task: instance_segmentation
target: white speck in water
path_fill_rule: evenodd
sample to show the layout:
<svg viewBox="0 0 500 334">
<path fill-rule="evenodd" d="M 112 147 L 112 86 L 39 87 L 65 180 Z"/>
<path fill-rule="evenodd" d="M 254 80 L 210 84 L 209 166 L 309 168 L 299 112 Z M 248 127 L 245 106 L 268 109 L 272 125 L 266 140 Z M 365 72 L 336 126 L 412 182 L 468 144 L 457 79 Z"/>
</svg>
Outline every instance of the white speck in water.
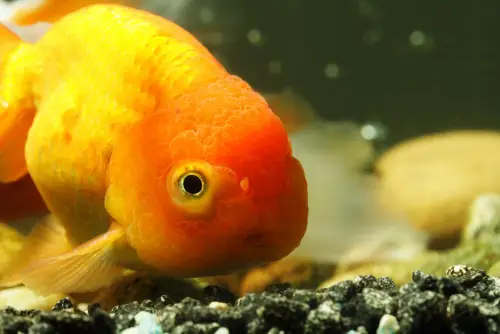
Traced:
<svg viewBox="0 0 500 334">
<path fill-rule="evenodd" d="M 378 140 L 382 140 L 386 139 L 387 135 L 387 128 L 382 124 L 378 122 L 367 122 L 360 127 L 360 134 L 362 138 L 369 141 Z"/>
<path fill-rule="evenodd" d="M 372 45 L 377 43 L 381 41 L 383 36 L 383 34 L 382 29 L 378 28 L 374 28 L 376 29 L 371 29 L 367 31 L 363 34 L 363 41 L 365 45 Z"/>
<path fill-rule="evenodd" d="M 368 0 L 361 0 L 359 1 L 358 2 L 358 10 L 359 14 L 369 19 L 377 20 L 381 20 L 384 16 L 382 11 L 379 8 L 378 9 L 374 3 Z"/>
<path fill-rule="evenodd" d="M 424 45 L 426 42 L 427 37 L 425 35 L 422 31 L 416 30 L 411 33 L 409 37 L 409 40 L 412 45 L 417 47 L 420 46 Z"/>
<path fill-rule="evenodd" d="M 211 8 L 207 7 L 202 7 L 199 11 L 199 16 L 200 20 L 204 23 L 209 23 L 213 22 L 214 18 L 215 17 L 214 12 Z"/>
<path fill-rule="evenodd" d="M 333 79 L 338 78 L 340 70 L 338 65 L 333 63 L 330 63 L 325 66 L 324 72 L 327 78 Z"/>
<path fill-rule="evenodd" d="M 274 60 L 272 61 L 270 61 L 268 65 L 269 67 L 269 72 L 273 74 L 280 74 L 282 71 L 282 64 L 280 61 Z"/>
<path fill-rule="evenodd" d="M 373 140 L 378 137 L 378 130 L 375 125 L 369 124 L 365 124 L 367 125 L 362 126 L 360 132 L 361 132 L 361 136 L 366 140 Z"/>
<path fill-rule="evenodd" d="M 365 0 L 362 0 L 358 2 L 358 10 L 360 14 L 365 16 L 369 16 L 373 13 L 374 9 L 374 5 L 369 1 Z"/>
<path fill-rule="evenodd" d="M 258 45 L 262 43 L 262 33 L 257 29 L 252 29 L 248 31 L 247 37 L 250 43 L 254 45 Z"/>
</svg>

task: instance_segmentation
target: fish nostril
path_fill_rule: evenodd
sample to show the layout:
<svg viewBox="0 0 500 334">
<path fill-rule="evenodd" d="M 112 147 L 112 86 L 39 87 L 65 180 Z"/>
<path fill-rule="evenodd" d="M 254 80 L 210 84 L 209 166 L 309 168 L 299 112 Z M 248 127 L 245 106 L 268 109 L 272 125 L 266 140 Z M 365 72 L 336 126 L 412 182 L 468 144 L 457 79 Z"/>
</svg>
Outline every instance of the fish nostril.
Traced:
<svg viewBox="0 0 500 334">
<path fill-rule="evenodd" d="M 245 192 L 245 193 L 249 191 L 250 188 L 249 181 L 248 177 L 245 177 L 241 179 L 240 184 L 241 189 Z"/>
</svg>

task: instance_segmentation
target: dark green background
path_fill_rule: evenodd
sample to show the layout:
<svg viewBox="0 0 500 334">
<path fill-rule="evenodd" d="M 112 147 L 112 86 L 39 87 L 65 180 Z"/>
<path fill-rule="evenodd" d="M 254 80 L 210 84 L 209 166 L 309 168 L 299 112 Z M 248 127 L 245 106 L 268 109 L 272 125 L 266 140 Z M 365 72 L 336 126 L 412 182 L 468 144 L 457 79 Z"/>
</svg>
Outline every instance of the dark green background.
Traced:
<svg viewBox="0 0 500 334">
<path fill-rule="evenodd" d="M 276 91 L 288 86 L 305 96 L 319 113 L 332 120 L 379 121 L 388 126 L 390 142 L 430 132 L 462 128 L 500 128 L 500 0 L 457 1 L 449 0 L 409 0 L 365 1 L 341 0 L 193 0 L 178 22 L 203 40 L 233 72 L 243 77 L 257 89 L 265 92 Z M 433 44 L 424 48 L 416 48 L 409 43 L 409 34 L 418 29 L 432 38 Z M 216 18 L 213 23 L 203 24 L 198 18 L 199 8 L 212 3 Z M 247 40 L 247 32 L 253 28 L 259 29 L 265 38 L 263 46 L 254 46 Z M 342 75 L 336 79 L 328 79 L 324 73 L 324 65 L 331 62 L 338 64 Z M 363 40 L 363 34 L 374 29 L 383 34 L 379 43 L 368 45 Z M 284 70 L 281 75 L 270 74 L 268 67 L 269 60 L 281 60 Z M 219 31 L 225 37 L 222 45 L 211 44 L 203 36 Z M 363 9 L 372 8 L 371 12 Z"/>
</svg>

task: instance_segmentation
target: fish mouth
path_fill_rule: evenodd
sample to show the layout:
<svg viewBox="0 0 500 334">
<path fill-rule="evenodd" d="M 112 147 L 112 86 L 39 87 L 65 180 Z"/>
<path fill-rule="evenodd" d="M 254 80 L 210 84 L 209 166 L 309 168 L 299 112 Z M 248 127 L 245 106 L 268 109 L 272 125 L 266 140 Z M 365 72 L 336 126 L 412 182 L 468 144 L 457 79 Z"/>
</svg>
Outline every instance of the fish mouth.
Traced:
<svg viewBox="0 0 500 334">
<path fill-rule="evenodd" d="M 249 233 L 240 239 L 241 241 L 241 245 L 248 249 L 248 253 L 256 260 L 252 262 L 264 263 L 263 264 L 278 260 L 289 254 L 294 249 L 291 249 L 286 241 L 287 236 L 286 234 L 278 235 L 264 231 L 255 231 Z"/>
<path fill-rule="evenodd" d="M 258 247 L 266 244 L 265 240 L 266 238 L 264 233 L 262 232 L 254 232 L 247 235 L 243 238 L 243 242 L 246 244 L 249 244 Z"/>
</svg>

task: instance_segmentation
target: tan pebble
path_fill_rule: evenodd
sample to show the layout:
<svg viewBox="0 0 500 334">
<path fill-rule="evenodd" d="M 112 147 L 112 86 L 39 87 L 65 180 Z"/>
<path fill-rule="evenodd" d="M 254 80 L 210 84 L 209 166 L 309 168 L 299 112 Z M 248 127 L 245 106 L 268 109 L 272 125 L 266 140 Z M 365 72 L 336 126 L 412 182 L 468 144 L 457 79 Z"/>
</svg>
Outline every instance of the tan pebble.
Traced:
<svg viewBox="0 0 500 334">
<path fill-rule="evenodd" d="M 470 209 L 468 222 L 462 231 L 461 237 L 463 242 L 479 239 L 486 240 L 497 239 L 500 232 L 500 194 L 484 194 L 475 199 Z"/>
<path fill-rule="evenodd" d="M 312 263 L 310 261 L 298 258 L 287 257 L 283 259 L 272 263 L 264 267 L 255 268 L 249 271 L 241 281 L 239 296 L 254 292 L 262 292 L 269 286 L 273 284 L 287 282 L 294 286 L 306 281 L 310 279 L 313 273 Z"/>
<path fill-rule="evenodd" d="M 229 306 L 229 305 L 225 303 L 219 302 L 213 301 L 215 302 L 211 302 L 208 306 L 209 308 L 213 308 L 219 310 L 224 310 L 230 307 Z"/>
<path fill-rule="evenodd" d="M 46 296 L 42 296 L 23 286 L 16 287 L 0 290 L 0 309 L 8 307 L 12 307 L 19 310 L 36 309 L 44 311 L 49 311 L 60 300 L 65 297 L 63 294 L 51 294 Z"/>
<path fill-rule="evenodd" d="M 85 303 L 78 303 L 76 308 L 81 311 L 88 314 L 88 308 L 89 304 Z"/>
<path fill-rule="evenodd" d="M 465 130 L 429 135 L 407 141 L 397 145 L 383 154 L 375 164 L 375 170 L 379 177 L 378 195 L 384 207 L 393 212 L 408 218 L 415 227 L 428 232 L 434 237 L 439 237 L 458 233 L 466 222 L 469 208 L 476 197 L 484 193 L 500 192 L 500 132 Z"/>
<path fill-rule="evenodd" d="M 496 278 L 497 283 L 500 287 L 500 283 L 498 279 L 500 276 L 500 261 L 497 261 L 497 262 L 493 264 L 487 272 L 487 274 L 491 277 Z"/>
<path fill-rule="evenodd" d="M 450 277 L 459 277 L 464 275 L 474 269 L 464 264 L 459 264 L 450 267 L 446 269 L 445 274 Z"/>
<path fill-rule="evenodd" d="M 359 276 L 372 275 L 377 278 L 389 276 L 395 283 L 398 286 L 408 283 L 411 279 L 411 274 L 414 268 L 408 269 L 406 263 L 407 262 L 393 262 L 391 263 L 375 263 L 367 264 L 344 271 L 335 273 L 332 277 L 322 282 L 318 287 L 318 289 L 328 288 L 340 282 L 347 280 L 352 280 Z"/>
</svg>

